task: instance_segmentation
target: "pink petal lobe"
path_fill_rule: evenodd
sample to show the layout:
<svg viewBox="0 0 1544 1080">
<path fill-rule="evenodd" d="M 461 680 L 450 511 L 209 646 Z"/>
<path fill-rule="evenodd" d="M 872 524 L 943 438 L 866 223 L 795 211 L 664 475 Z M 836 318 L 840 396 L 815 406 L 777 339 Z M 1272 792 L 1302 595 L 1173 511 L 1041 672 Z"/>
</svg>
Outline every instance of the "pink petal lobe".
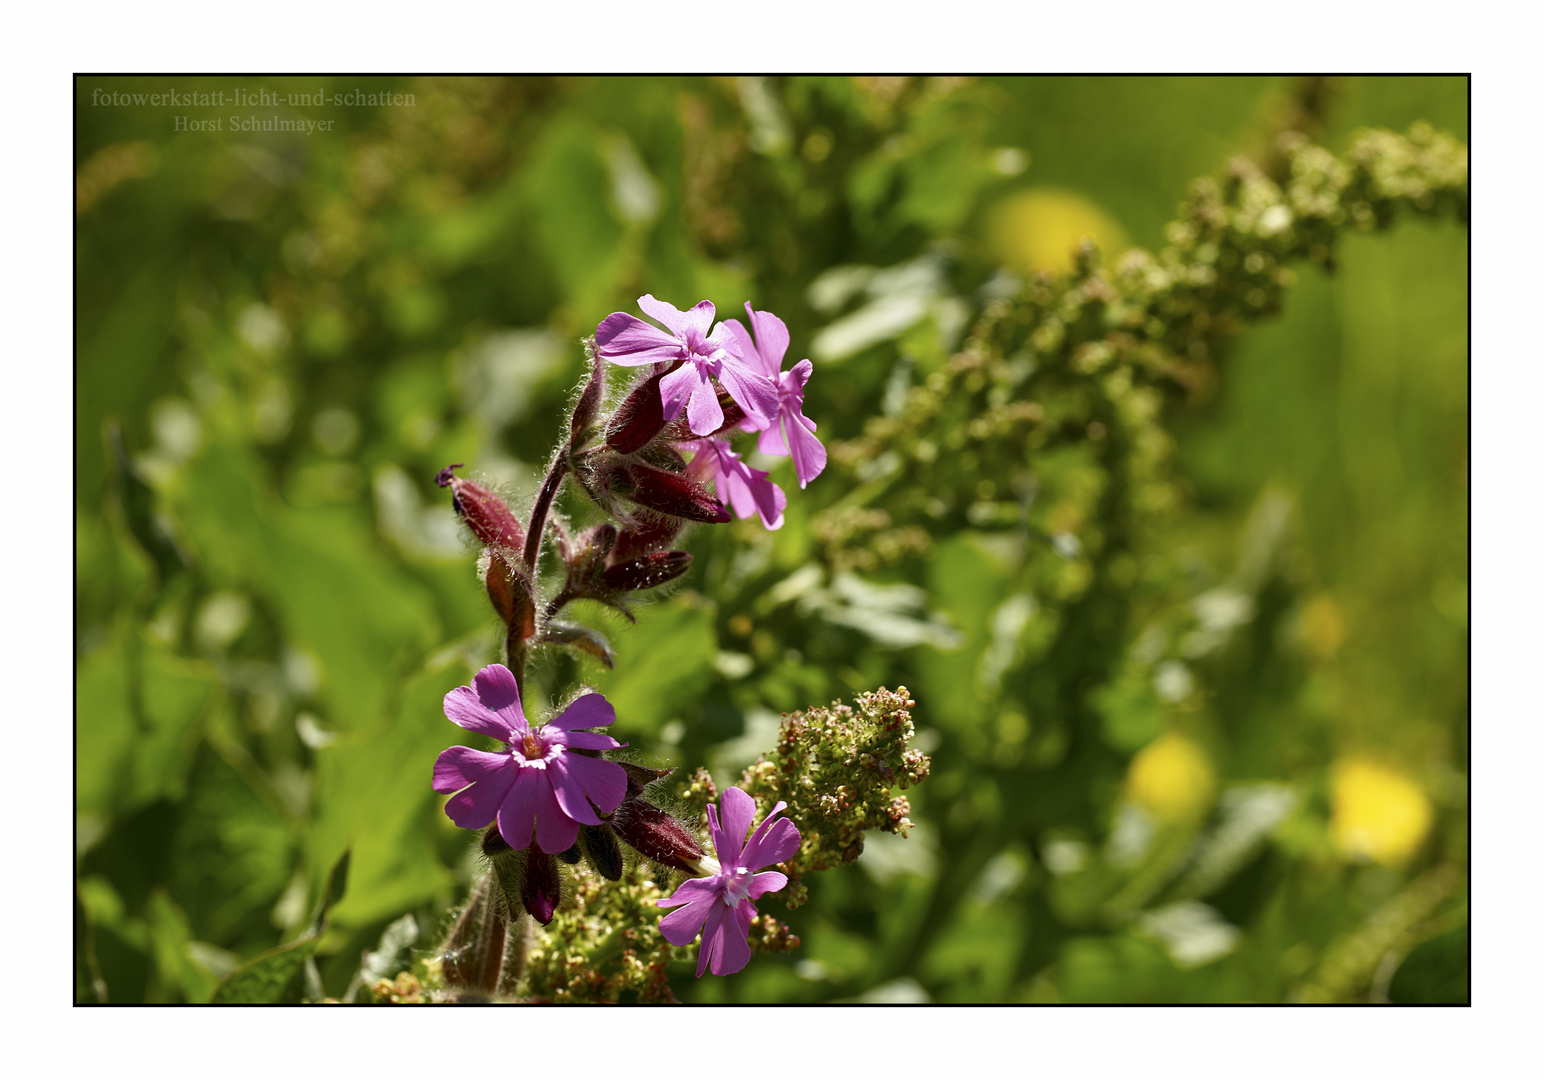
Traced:
<svg viewBox="0 0 1544 1080">
<path fill-rule="evenodd" d="M 782 430 L 787 421 L 785 414 L 772 424 L 760 431 L 757 448 L 762 453 L 774 456 L 789 456 L 789 451 L 784 441 Z"/>
<path fill-rule="evenodd" d="M 451 797 L 446 803 L 445 812 L 458 827 L 470 829 L 483 828 L 492 822 L 513 783 L 514 777 L 507 772 L 489 776 Z"/>
<path fill-rule="evenodd" d="M 474 677 L 474 685 L 483 704 L 497 713 L 510 726 L 511 730 L 522 734 L 529 729 L 524 715 L 518 686 L 512 672 L 501 664 L 495 664 L 484 668 Z"/>
<path fill-rule="evenodd" d="M 542 796 L 538 788 L 544 785 L 536 769 L 522 768 L 517 771 L 514 781 L 497 812 L 499 832 L 512 849 L 523 850 L 531 845 L 537 809 Z"/>
<path fill-rule="evenodd" d="M 776 892 L 786 887 L 788 880 L 785 874 L 775 871 L 768 871 L 755 875 L 747 893 L 748 898 L 753 901 L 768 893 Z"/>
<path fill-rule="evenodd" d="M 778 397 L 776 383 L 734 357 L 725 357 L 720 364 L 719 379 L 735 402 L 739 404 L 749 417 L 755 417 L 761 426 L 775 422 L 778 410 Z"/>
<path fill-rule="evenodd" d="M 567 774 L 585 798 L 596 806 L 602 813 L 610 814 L 616 811 L 626 794 L 627 775 L 624 769 L 618 764 L 576 754 L 561 754 Z"/>
<path fill-rule="evenodd" d="M 577 749 L 598 750 L 618 749 L 626 745 L 607 735 L 599 733 L 554 731 L 543 736 L 550 742 Z"/>
<path fill-rule="evenodd" d="M 752 797 L 736 786 L 725 789 L 719 801 L 722 824 L 721 828 L 722 840 L 717 848 L 720 863 L 740 865 L 739 859 L 755 816 L 755 803 Z"/>
<path fill-rule="evenodd" d="M 688 425 L 693 434 L 705 436 L 710 435 L 723 426 L 724 417 L 715 392 L 706 374 L 699 365 L 688 365 L 698 374 L 698 383 L 692 390 L 687 406 Z"/>
<path fill-rule="evenodd" d="M 790 341 L 790 336 L 785 323 L 776 315 L 769 312 L 756 312 L 747 301 L 746 309 L 752 325 L 760 351 L 770 368 L 768 373 L 775 378 L 779 372 Z"/>
<path fill-rule="evenodd" d="M 644 364 L 673 361 L 681 356 L 681 342 L 671 335 L 629 314 L 618 312 L 609 316 L 597 327 L 596 338 L 597 350 L 604 359 L 623 366 L 639 366 Z"/>
<path fill-rule="evenodd" d="M 664 419 L 667 423 L 675 418 L 700 386 L 707 386 L 707 378 L 696 363 L 686 363 L 663 377 L 660 382 L 660 388 Z"/>
<path fill-rule="evenodd" d="M 791 416 L 785 415 L 784 423 L 789 436 L 790 452 L 801 489 L 824 470 L 827 462 L 827 451 L 813 433 L 813 422 L 809 421 L 798 412 Z"/>
<path fill-rule="evenodd" d="M 721 341 L 728 352 L 739 359 L 749 367 L 774 378 L 777 372 L 767 370 L 767 366 L 757 350 L 750 334 L 737 319 L 729 319 L 721 323 L 712 336 Z"/>
<path fill-rule="evenodd" d="M 544 728 L 555 728 L 565 731 L 572 731 L 576 729 L 608 726 L 616 720 L 615 709 L 605 697 L 598 693 L 588 693 L 576 699 L 561 713 L 544 724 Z"/>
<path fill-rule="evenodd" d="M 462 746 L 453 746 L 440 754 L 434 766 L 432 787 L 434 791 L 446 794 L 457 791 L 473 783 L 514 767 L 511 757 L 508 753 L 489 753 Z"/>
<path fill-rule="evenodd" d="M 556 797 L 555 788 L 556 778 L 549 769 L 536 787 L 540 801 L 537 806 L 536 833 L 537 844 L 543 852 L 559 855 L 573 845 L 577 837 L 580 823 L 564 812 Z"/>
<path fill-rule="evenodd" d="M 481 702 L 472 687 L 462 686 L 452 690 L 445 696 L 443 706 L 447 719 L 467 730 L 506 742 L 513 738 L 514 734 L 508 722 Z"/>
<path fill-rule="evenodd" d="M 713 974 L 721 976 L 737 973 L 747 965 L 751 957 L 751 951 L 747 940 L 749 927 L 756 914 L 754 904 L 746 900 L 732 908 L 716 905 L 724 914 L 717 926 L 710 970 Z M 708 941 L 712 929 L 704 929 L 704 943 Z"/>
<path fill-rule="evenodd" d="M 658 907 L 676 907 L 696 901 L 710 901 L 718 898 L 719 890 L 715 879 L 689 878 L 681 883 L 671 897 L 655 901 Z M 680 941 L 675 944 L 685 944 Z"/>
<path fill-rule="evenodd" d="M 729 912 L 722 903 L 714 902 L 709 905 L 702 931 L 696 977 L 701 978 L 714 954 L 721 946 L 725 916 Z"/>
<path fill-rule="evenodd" d="M 763 826 L 747 845 L 740 865 L 754 870 L 784 862 L 797 852 L 801 839 L 797 827 L 786 818 L 779 818 L 763 824 Z"/>
<path fill-rule="evenodd" d="M 565 816 L 583 824 L 600 825 L 600 819 L 586 797 L 579 781 L 569 771 L 568 767 L 572 760 L 589 760 L 576 755 L 562 754 L 548 761 L 546 771 L 558 807 Z M 538 837 L 540 837 L 542 817 L 539 811 L 538 820 Z"/>
<path fill-rule="evenodd" d="M 661 323 L 678 337 L 682 335 L 685 328 L 684 313 L 670 303 L 658 300 L 650 294 L 646 294 L 637 300 L 638 307 L 652 318 Z"/>
</svg>

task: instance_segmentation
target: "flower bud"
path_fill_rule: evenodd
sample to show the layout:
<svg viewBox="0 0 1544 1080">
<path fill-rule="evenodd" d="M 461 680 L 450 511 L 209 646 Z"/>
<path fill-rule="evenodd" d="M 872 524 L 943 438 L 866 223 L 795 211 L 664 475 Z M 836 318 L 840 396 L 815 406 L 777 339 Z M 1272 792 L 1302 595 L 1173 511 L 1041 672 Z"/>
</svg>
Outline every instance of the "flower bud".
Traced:
<svg viewBox="0 0 1544 1080">
<path fill-rule="evenodd" d="M 522 525 L 506 502 L 489 489 L 477 483 L 454 476 L 452 470 L 465 466 L 460 463 L 448 466 L 437 474 L 436 483 L 442 487 L 450 487 L 453 494 L 453 508 L 467 523 L 479 540 L 488 545 L 505 547 L 519 553 L 524 547 L 524 533 Z"/>
<path fill-rule="evenodd" d="M 665 426 L 660 382 L 666 371 L 661 371 L 640 382 L 623 401 L 609 421 L 607 429 L 607 445 L 621 454 L 635 453 L 653 440 Z"/>
<path fill-rule="evenodd" d="M 637 524 L 624 530 L 620 533 L 607 558 L 608 565 L 615 566 L 635 559 L 669 545 L 681 532 L 682 524 L 679 520 L 657 515 L 638 515 Z"/>
<path fill-rule="evenodd" d="M 535 634 L 535 609 L 531 585 L 526 571 L 517 554 L 500 548 L 493 548 L 488 552 L 484 583 L 491 602 L 512 637 L 520 641 L 528 640 Z"/>
<path fill-rule="evenodd" d="M 604 395 L 605 381 L 605 368 L 603 360 L 594 349 L 593 340 L 586 341 L 586 349 L 592 364 L 591 374 L 575 406 L 571 419 L 571 444 L 579 443 L 587 429 L 595 422 Z"/>
<path fill-rule="evenodd" d="M 693 555 L 680 551 L 648 553 L 636 559 L 607 568 L 601 576 L 606 585 L 614 589 L 625 591 L 637 591 L 656 587 L 683 575 L 690 567 Z"/>
<path fill-rule="evenodd" d="M 626 493 L 638 504 L 652 510 L 688 520 L 713 524 L 730 522 L 730 512 L 704 487 L 679 475 L 639 463 L 631 463 L 622 466 L 626 482 Z"/>
<path fill-rule="evenodd" d="M 546 926 L 550 922 L 561 901 L 561 879 L 555 859 L 534 845 L 525 851 L 526 862 L 521 889 L 521 899 L 528 913 L 540 923 Z"/>
<path fill-rule="evenodd" d="M 695 863 L 703 857 L 703 849 L 689 831 L 669 813 L 636 796 L 624 800 L 610 822 L 618 836 L 642 855 L 672 869 L 694 875 L 699 872 Z"/>
<path fill-rule="evenodd" d="M 604 878 L 611 881 L 619 881 L 623 868 L 623 856 L 616 836 L 607 825 L 595 826 L 581 825 L 579 833 L 579 843 L 593 868 Z"/>
</svg>

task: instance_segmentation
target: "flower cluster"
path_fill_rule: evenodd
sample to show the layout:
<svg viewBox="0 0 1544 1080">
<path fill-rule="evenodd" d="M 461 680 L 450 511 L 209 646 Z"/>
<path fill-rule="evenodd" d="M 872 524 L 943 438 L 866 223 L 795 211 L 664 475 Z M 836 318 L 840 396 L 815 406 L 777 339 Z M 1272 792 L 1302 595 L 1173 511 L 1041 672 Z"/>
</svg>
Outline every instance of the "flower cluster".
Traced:
<svg viewBox="0 0 1544 1080">
<path fill-rule="evenodd" d="M 758 515 L 769 530 L 781 527 L 786 496 L 767 474 L 743 462 L 725 436 L 735 430 L 759 432 L 758 450 L 766 454 L 791 457 L 801 489 L 825 469 L 826 451 L 814 434 L 817 425 L 803 415 L 804 388 L 813 368 L 808 358 L 782 371 L 790 340 L 786 325 L 776 315 L 746 307 L 752 330 L 733 318 L 714 325 L 715 307 L 707 300 L 684 312 L 647 294 L 638 300 L 641 309 L 668 329 L 663 330 L 628 313 L 615 312 L 598 325 L 595 341 L 597 356 L 616 365 L 648 368 L 606 432 L 607 448 L 632 459 L 630 468 L 611 463 L 595 472 L 598 499 L 619 486 L 644 507 L 693 520 L 709 520 L 678 509 L 686 496 L 650 472 L 636 473 L 640 466 L 679 475 L 683 452 L 693 454 L 686 475 L 693 486 L 710 483 L 738 518 Z"/>
<path fill-rule="evenodd" d="M 603 878 L 619 881 L 624 867 L 619 841 L 666 868 L 706 877 L 688 879 L 663 906 L 688 905 L 662 920 L 661 931 L 673 945 L 685 945 L 704 932 L 698 975 L 710 964 L 714 975 L 739 971 L 749 961 L 748 933 L 756 912 L 753 900 L 788 883 L 783 873 L 757 871 L 795 855 L 800 833 L 787 819 L 772 820 L 788 804 L 780 802 L 748 842 L 755 802 L 736 787 L 723 794 L 723 825 L 709 806 L 710 834 L 719 859 L 707 858 L 695 837 L 679 821 L 644 797 L 644 787 L 672 772 L 603 760 L 598 753 L 624 747 L 617 740 L 592 729 L 612 725 L 616 712 L 602 694 L 585 693 L 545 723 L 533 726 L 525 718 L 514 674 L 498 663 L 481 670 L 469 686 L 457 687 L 444 697 L 445 716 L 458 726 L 506 744 L 496 753 L 456 745 L 442 752 L 434 766 L 433 790 L 450 795 L 444 811 L 458 826 L 474 830 L 496 825 L 483 839 L 483 852 L 495 861 L 494 872 L 512 915 L 514 896 L 539 923 L 550 923 L 561 900 L 561 877 L 552 855 L 572 865 L 584 857 Z"/>
<path fill-rule="evenodd" d="M 489 868 L 459 917 L 440 960 L 445 982 L 469 991 L 509 993 L 520 984 L 529 953 L 521 911 L 547 926 L 564 903 L 564 865 L 587 863 L 601 881 L 635 883 L 639 859 L 656 867 L 661 884 L 674 871 L 688 878 L 662 906 L 679 908 L 661 919 L 663 941 L 680 948 L 702 934 L 698 973 L 729 974 L 746 966 L 754 937 L 761 947 L 787 948 L 797 941 L 768 917 L 758 917 L 754 900 L 788 885 L 783 871 L 765 869 L 795 858 L 801 837 L 780 800 L 753 835 L 754 798 L 736 787 L 725 792 L 721 810 L 706 808 L 716 858 L 706 855 L 696 833 L 646 796 L 646 789 L 670 773 L 605 758 L 625 745 L 601 731 L 617 718 L 602 694 L 582 693 L 541 724 L 526 720 L 518 687 L 530 649 L 547 643 L 578 649 L 611 664 L 610 646 L 599 632 L 558 618 L 572 600 L 591 599 L 630 616 L 629 594 L 656 588 L 686 573 L 692 556 L 672 547 L 689 523 L 716 524 L 757 514 L 768 529 L 780 528 L 788 498 L 765 471 L 751 467 L 729 443 L 733 431 L 756 432 L 761 453 L 791 457 L 801 489 L 823 471 L 827 455 L 802 407 L 812 365 L 808 358 L 783 371 L 790 335 L 781 319 L 746 305 L 750 328 L 733 319 L 714 324 L 714 305 L 705 301 L 686 311 L 644 295 L 638 305 L 666 329 L 618 311 L 601 322 L 588 346 L 591 370 L 569 417 L 566 443 L 555 456 L 526 522 L 493 490 L 446 467 L 435 479 L 452 493 L 452 506 L 485 548 L 478 573 L 505 628 L 507 665 L 493 664 L 445 696 L 445 714 L 454 724 L 502 744 L 496 752 L 454 745 L 435 764 L 432 787 L 449 798 L 444 811 L 460 827 L 484 830 L 480 846 Z M 609 520 L 572 532 L 551 512 L 560 489 L 570 475 Z M 544 588 L 540 579 L 548 524 L 562 571 L 562 586 Z M 607 363 L 641 370 L 616 402 L 608 392 Z"/>
</svg>

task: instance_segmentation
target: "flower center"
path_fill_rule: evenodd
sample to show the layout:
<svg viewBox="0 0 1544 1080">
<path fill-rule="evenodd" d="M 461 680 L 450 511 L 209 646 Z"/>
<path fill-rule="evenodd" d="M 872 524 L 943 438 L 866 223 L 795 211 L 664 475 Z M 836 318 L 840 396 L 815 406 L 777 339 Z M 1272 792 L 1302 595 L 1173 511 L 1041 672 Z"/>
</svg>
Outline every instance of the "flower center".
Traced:
<svg viewBox="0 0 1544 1080">
<path fill-rule="evenodd" d="M 533 733 L 528 732 L 525 736 L 521 748 L 524 756 L 529 760 L 537 760 L 543 757 L 545 748 Z"/>
<path fill-rule="evenodd" d="M 723 896 L 723 901 L 726 906 L 734 907 L 747 898 L 755 875 L 747 868 L 736 868 L 724 875 L 725 880 Z"/>
</svg>

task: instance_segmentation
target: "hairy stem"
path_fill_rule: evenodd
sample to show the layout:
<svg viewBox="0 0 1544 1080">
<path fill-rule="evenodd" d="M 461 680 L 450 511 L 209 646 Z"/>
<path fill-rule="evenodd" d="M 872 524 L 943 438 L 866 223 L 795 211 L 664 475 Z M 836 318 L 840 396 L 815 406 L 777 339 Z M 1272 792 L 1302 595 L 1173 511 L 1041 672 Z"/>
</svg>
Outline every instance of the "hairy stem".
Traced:
<svg viewBox="0 0 1544 1080">
<path fill-rule="evenodd" d="M 543 539 L 546 521 L 552 503 L 562 480 L 570 468 L 566 453 L 555 460 L 537 496 L 528 526 L 523 558 L 534 579 Z"/>
</svg>

